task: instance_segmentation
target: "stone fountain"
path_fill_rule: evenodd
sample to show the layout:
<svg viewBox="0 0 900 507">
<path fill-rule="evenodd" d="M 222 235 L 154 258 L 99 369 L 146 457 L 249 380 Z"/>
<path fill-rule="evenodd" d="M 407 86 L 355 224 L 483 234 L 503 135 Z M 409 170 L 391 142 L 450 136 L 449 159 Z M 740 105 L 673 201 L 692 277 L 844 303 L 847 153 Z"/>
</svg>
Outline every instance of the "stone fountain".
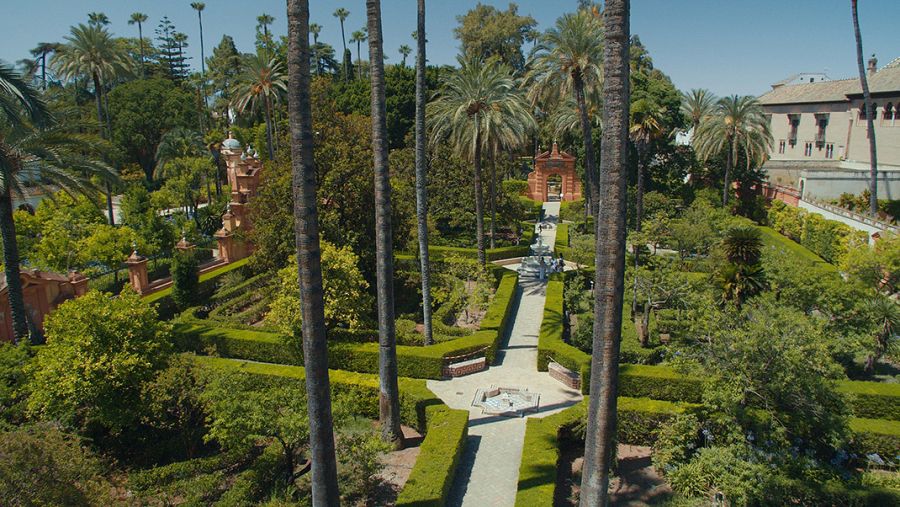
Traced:
<svg viewBox="0 0 900 507">
<path fill-rule="evenodd" d="M 501 387 L 492 386 L 488 389 L 477 389 L 472 405 L 481 407 L 483 414 L 519 417 L 528 412 L 535 412 L 539 409 L 540 394 L 531 392 L 524 388 Z"/>
</svg>

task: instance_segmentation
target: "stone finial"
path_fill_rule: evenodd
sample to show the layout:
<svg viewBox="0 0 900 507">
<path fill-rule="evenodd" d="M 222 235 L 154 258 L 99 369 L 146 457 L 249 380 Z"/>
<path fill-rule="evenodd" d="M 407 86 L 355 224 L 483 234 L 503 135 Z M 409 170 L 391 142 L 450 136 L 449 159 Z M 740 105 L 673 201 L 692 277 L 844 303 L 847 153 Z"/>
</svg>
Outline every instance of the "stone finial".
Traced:
<svg viewBox="0 0 900 507">
<path fill-rule="evenodd" d="M 176 249 L 183 252 L 190 251 L 194 249 L 195 245 L 189 241 L 188 241 L 186 237 L 186 233 L 183 231 L 181 240 L 176 244 Z"/>
<path fill-rule="evenodd" d="M 875 74 L 877 71 L 877 59 L 874 53 L 873 53 L 871 58 L 868 61 L 868 65 L 867 70 L 869 75 Z"/>
<path fill-rule="evenodd" d="M 550 156 L 552 158 L 559 158 L 560 156 L 557 143 L 554 139 L 552 146 L 552 148 Z"/>
</svg>

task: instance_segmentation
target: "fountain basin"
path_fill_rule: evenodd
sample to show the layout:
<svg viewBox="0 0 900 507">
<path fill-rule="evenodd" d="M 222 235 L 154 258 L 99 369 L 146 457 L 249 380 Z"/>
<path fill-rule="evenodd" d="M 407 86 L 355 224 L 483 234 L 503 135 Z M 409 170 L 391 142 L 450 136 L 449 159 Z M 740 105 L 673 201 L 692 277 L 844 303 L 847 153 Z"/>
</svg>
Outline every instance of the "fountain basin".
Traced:
<svg viewBox="0 0 900 507">
<path fill-rule="evenodd" d="M 530 412 L 535 412 L 539 409 L 540 394 L 531 392 L 526 389 L 518 388 L 493 386 L 488 389 L 477 389 L 472 405 L 481 407 L 484 414 L 518 417 Z"/>
</svg>

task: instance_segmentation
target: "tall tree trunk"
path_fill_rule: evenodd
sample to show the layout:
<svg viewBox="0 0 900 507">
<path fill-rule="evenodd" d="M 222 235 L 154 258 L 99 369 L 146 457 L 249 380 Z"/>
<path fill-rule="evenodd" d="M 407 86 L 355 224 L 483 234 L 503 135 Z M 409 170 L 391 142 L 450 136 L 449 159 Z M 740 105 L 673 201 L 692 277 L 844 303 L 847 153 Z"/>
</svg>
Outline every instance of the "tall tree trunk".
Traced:
<svg viewBox="0 0 900 507">
<path fill-rule="evenodd" d="M 851 0 L 852 18 L 855 38 L 857 59 L 860 82 L 863 91 L 864 107 L 866 112 L 867 130 L 870 160 L 870 215 L 875 216 L 878 210 L 877 196 L 878 196 L 876 143 L 874 127 L 874 109 L 871 100 L 863 57 L 861 34 L 858 21 L 857 0 Z"/>
<path fill-rule="evenodd" d="M 95 72 L 92 77 L 95 93 L 95 99 L 97 112 L 97 116 L 100 129 L 100 137 L 104 139 L 111 137 L 111 132 L 108 115 L 104 123 L 102 86 L 98 75 Z M 110 225 L 115 225 L 112 197 L 112 191 L 111 184 L 107 181 L 105 184 L 105 190 L 108 215 L 108 220 Z M 104 124 L 107 130 L 105 135 Z"/>
<path fill-rule="evenodd" d="M 47 54 L 46 52 L 42 52 L 41 57 L 42 65 L 41 63 L 42 73 L 42 88 L 45 92 L 47 88 L 46 83 L 46 58 Z"/>
<path fill-rule="evenodd" d="M 270 98 L 266 95 L 265 104 L 266 137 L 268 154 L 269 156 L 269 160 L 274 160 L 273 131 L 271 108 L 271 103 Z"/>
<path fill-rule="evenodd" d="M 590 209 L 590 215 L 596 220 L 598 216 L 599 208 L 599 190 L 596 181 L 597 174 L 594 148 L 592 136 L 592 129 L 587 109 L 584 88 L 583 78 L 580 71 L 573 73 L 573 89 L 579 114 L 585 152 L 585 169 L 586 181 L 588 188 L 586 193 L 588 205 Z"/>
<path fill-rule="evenodd" d="M 20 263 L 13 212 L 11 195 L 8 191 L 0 195 L 0 234 L 2 234 L 3 260 L 12 320 L 13 339 L 14 343 L 28 338 L 29 334 L 28 324 L 20 275 Z"/>
<path fill-rule="evenodd" d="M 729 141 L 729 146 L 726 161 L 723 190 L 723 206 L 727 207 L 729 200 L 730 192 L 729 188 L 730 182 L 730 176 L 733 169 L 735 157 L 734 153 L 736 144 L 733 135 Z"/>
<path fill-rule="evenodd" d="M 594 323 L 589 406 L 580 501 L 582 507 L 607 506 L 610 466 L 615 456 L 615 439 L 617 416 L 618 365 L 621 336 L 625 257 L 626 180 L 629 115 L 629 0 L 607 0 L 603 15 L 605 40 L 604 57 L 602 164 L 601 176 L 604 208 L 608 211 L 597 218 L 596 234 Z"/>
<path fill-rule="evenodd" d="M 291 156 L 294 205 L 293 210 L 302 318 L 302 334 L 308 413 L 310 425 L 310 445 L 313 504 L 319 506 L 338 506 L 340 502 L 336 465 L 333 422 L 331 407 L 320 246 L 317 211 L 316 178 L 309 86 L 310 82 L 308 36 L 309 14 L 308 0 L 287 0 L 288 34 L 289 117 L 291 137 Z"/>
<path fill-rule="evenodd" d="M 141 62 L 141 68 L 142 78 L 146 78 L 145 63 L 145 59 L 144 40 L 142 34 L 142 24 L 138 21 L 139 34 L 139 38 Z"/>
<path fill-rule="evenodd" d="M 361 80 L 362 75 L 361 56 L 360 52 L 361 42 L 357 41 L 357 77 Z"/>
<path fill-rule="evenodd" d="M 491 171 L 489 185 L 491 222 L 490 231 L 490 247 L 491 249 L 495 248 L 496 220 L 496 169 L 495 154 L 492 149 L 491 158 Z"/>
<path fill-rule="evenodd" d="M 426 62 L 425 16 L 425 0 L 417 0 L 417 36 L 415 132 L 416 154 L 415 166 L 416 178 L 416 200 L 417 228 L 419 244 L 423 305 L 424 343 L 428 345 L 433 344 L 430 267 L 428 246 L 427 203 L 427 175 L 426 128 L 425 122 L 426 92 L 425 70 Z"/>
<path fill-rule="evenodd" d="M 637 151 L 638 158 L 636 166 L 637 168 L 637 174 L 635 216 L 635 229 L 638 233 L 641 231 L 643 215 L 643 200 L 645 188 L 645 169 L 643 166 L 643 162 L 646 150 L 646 149 L 641 142 Z"/>
<path fill-rule="evenodd" d="M 481 133 L 479 127 L 479 120 L 478 113 L 475 113 L 474 120 L 476 133 L 474 143 L 474 178 L 475 196 L 476 218 L 476 239 L 478 254 L 478 261 L 481 266 L 486 265 L 486 258 L 484 240 L 484 204 L 482 182 L 481 159 Z"/>
<path fill-rule="evenodd" d="M 369 42 L 372 121 L 372 137 L 374 160 L 377 302 L 379 327 L 379 343 L 380 415 L 383 438 L 398 445 L 402 445 L 402 434 L 400 425 L 398 373 L 394 314 L 391 189 L 389 175 L 384 75 L 382 29 L 380 0 L 366 0 Z"/>
</svg>

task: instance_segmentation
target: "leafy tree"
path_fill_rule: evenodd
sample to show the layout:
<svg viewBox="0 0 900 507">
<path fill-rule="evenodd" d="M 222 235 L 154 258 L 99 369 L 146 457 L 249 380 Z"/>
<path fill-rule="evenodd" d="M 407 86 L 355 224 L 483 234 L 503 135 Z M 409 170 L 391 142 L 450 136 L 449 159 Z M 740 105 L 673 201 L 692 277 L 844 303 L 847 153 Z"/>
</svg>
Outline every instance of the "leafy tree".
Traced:
<svg viewBox="0 0 900 507">
<path fill-rule="evenodd" d="M 49 424 L 39 424 L 0 432 L 0 454 L 4 459 L 0 460 L 0 496 L 7 505 L 19 506 L 44 505 L 62 505 L 83 506 L 105 504 L 112 501 L 111 494 L 112 486 L 103 476 L 104 467 L 101 461 L 82 444 L 78 437 L 66 433 L 57 427 Z"/>
<path fill-rule="evenodd" d="M 502 11 L 490 5 L 479 3 L 463 15 L 457 16 L 458 27 L 454 29 L 454 36 L 460 40 L 462 54 L 468 58 L 486 60 L 494 56 L 520 73 L 525 68 L 525 60 L 522 49 L 523 43 L 534 39 L 534 30 L 537 25 L 536 20 L 530 16 L 519 16 L 518 6 L 511 2 L 506 10 Z"/>
<path fill-rule="evenodd" d="M 371 317 L 372 299 L 367 290 L 369 286 L 358 267 L 359 257 L 347 246 L 339 248 L 322 240 L 321 245 L 322 258 L 323 286 L 325 305 L 325 321 L 329 328 L 358 328 L 368 323 Z M 291 263 L 278 272 L 280 283 L 275 297 L 266 318 L 287 336 L 294 336 L 299 333 L 301 321 L 301 302 L 296 289 L 298 271 L 295 263 Z"/>
<path fill-rule="evenodd" d="M 194 99 L 191 93 L 168 80 L 157 78 L 131 81 L 118 86 L 109 93 L 109 109 L 113 127 L 112 140 L 116 147 L 124 154 L 127 161 L 138 163 L 144 171 L 147 181 L 152 181 L 156 163 L 155 154 L 164 133 L 175 127 L 188 127 L 196 125 Z"/>
<path fill-rule="evenodd" d="M 143 239 L 132 229 L 126 226 L 117 227 L 106 224 L 97 224 L 90 229 L 90 234 L 79 243 L 79 260 L 82 265 L 89 267 L 96 264 L 101 265 L 104 272 L 119 268 L 126 258 L 136 247 L 145 252 Z M 118 271 L 114 279 L 118 280 Z"/>
<path fill-rule="evenodd" d="M 160 63 L 166 72 L 165 77 L 177 82 L 180 82 L 187 78 L 189 66 L 183 53 L 183 48 L 185 45 L 186 36 L 179 37 L 179 33 L 175 26 L 167 16 L 163 16 L 155 31 L 157 40 L 159 41 L 160 53 Z"/>
<path fill-rule="evenodd" d="M 52 199 L 46 199 L 39 204 L 33 218 L 37 225 L 35 237 L 23 257 L 31 265 L 59 272 L 65 272 L 83 267 L 83 258 L 80 253 L 81 242 L 90 235 L 92 228 L 107 223 L 97 205 L 85 196 L 72 197 L 61 191 L 54 195 Z M 20 213 L 19 218 L 25 218 Z"/>
<path fill-rule="evenodd" d="M 169 362 L 168 366 L 159 372 L 154 380 L 143 385 L 142 397 L 146 402 L 147 409 L 143 422 L 151 427 L 165 432 L 174 436 L 188 458 L 193 458 L 202 444 L 202 439 L 206 431 L 206 411 L 201 397 L 208 380 L 191 356 L 174 356 Z"/>
<path fill-rule="evenodd" d="M 173 284 L 172 285 L 172 300 L 179 309 L 185 309 L 197 303 L 197 290 L 199 283 L 199 268 L 197 259 L 195 254 L 191 249 L 174 254 L 172 262 L 171 271 Z"/>
<path fill-rule="evenodd" d="M 212 56 L 207 60 L 208 76 L 212 83 L 212 87 L 216 97 L 213 108 L 221 114 L 227 126 L 228 108 L 231 102 L 231 91 L 241 71 L 242 63 L 241 56 L 236 47 L 233 38 L 224 34 L 220 44 L 214 48 Z"/>
<path fill-rule="evenodd" d="M 45 329 L 48 344 L 26 370 L 32 377 L 28 407 L 30 414 L 47 419 L 58 420 L 75 427 L 95 423 L 115 432 L 125 429 L 137 422 L 142 412 L 141 393 L 143 384 L 152 380 L 166 362 L 169 345 L 168 326 L 158 320 L 155 309 L 144 302 L 133 291 L 123 291 L 116 299 L 94 290 L 85 295 L 65 302 L 46 318 Z"/>
<path fill-rule="evenodd" d="M 873 339 L 871 350 L 866 359 L 865 368 L 870 372 L 874 370 L 875 363 L 889 350 L 891 343 L 897 339 L 897 334 L 900 329 L 900 307 L 895 300 L 879 295 L 865 302 L 865 312 L 871 321 L 873 329 L 872 335 Z"/>
<path fill-rule="evenodd" d="M 871 246 L 865 243 L 854 244 L 849 247 L 847 253 L 842 259 L 840 266 L 842 271 L 846 273 L 852 278 L 875 290 L 880 290 L 890 294 L 895 292 L 900 278 L 900 237 L 893 235 L 886 235 Z"/>
<path fill-rule="evenodd" d="M 298 477 L 296 468 L 309 443 L 309 425 L 306 397 L 289 380 L 276 377 L 252 375 L 239 372 L 227 372 L 215 376 L 204 391 L 202 397 L 209 412 L 209 431 L 204 438 L 208 441 L 215 440 L 227 449 L 247 449 L 269 441 L 276 441 L 282 448 L 287 483 L 291 483 Z"/>
<path fill-rule="evenodd" d="M 123 195 L 120 202 L 120 211 L 122 225 L 133 229 L 143 241 L 143 255 L 155 255 L 170 250 L 175 241 L 175 231 L 170 222 L 160 215 L 157 208 L 152 205 L 150 194 L 143 185 L 131 185 Z"/>
</svg>

